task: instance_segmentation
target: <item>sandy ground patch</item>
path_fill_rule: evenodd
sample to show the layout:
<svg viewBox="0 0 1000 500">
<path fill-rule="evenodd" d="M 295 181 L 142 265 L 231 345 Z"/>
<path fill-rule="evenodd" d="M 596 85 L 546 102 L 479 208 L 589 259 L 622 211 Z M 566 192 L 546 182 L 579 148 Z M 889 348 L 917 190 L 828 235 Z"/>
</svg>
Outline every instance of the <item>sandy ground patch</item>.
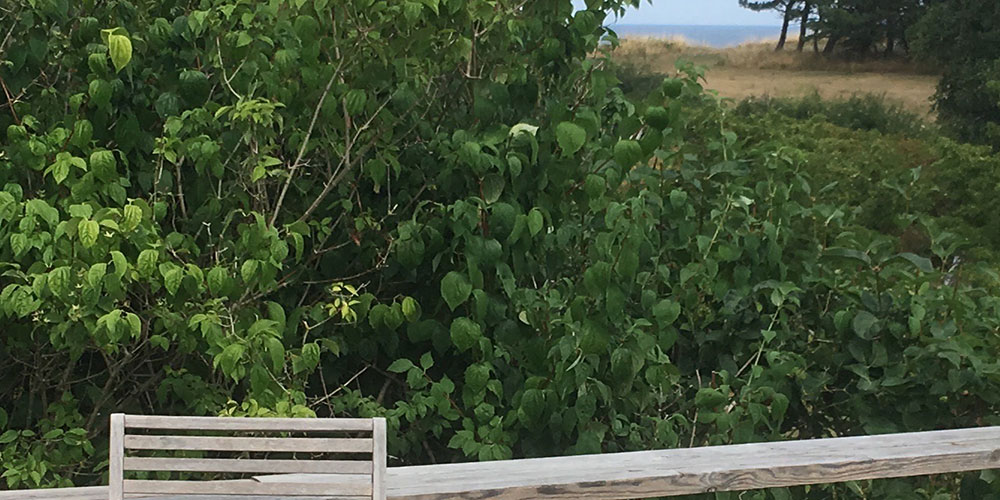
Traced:
<svg viewBox="0 0 1000 500">
<path fill-rule="evenodd" d="M 922 75 L 867 73 L 842 73 L 818 71 L 771 70 L 735 70 L 727 68 L 712 68 L 706 74 L 707 88 L 718 91 L 720 95 L 740 100 L 752 96 L 797 97 L 817 93 L 825 98 L 847 98 L 855 94 L 868 93 L 884 96 L 887 101 L 898 103 L 907 109 L 926 115 L 931 115 L 931 96 L 935 93 L 937 77 Z"/>
<path fill-rule="evenodd" d="M 855 94 L 872 94 L 884 96 L 887 101 L 899 104 L 909 110 L 928 116 L 932 113 L 931 100 L 939 77 L 931 71 L 900 59 L 858 61 L 848 61 L 828 58 L 808 52 L 798 53 L 793 50 L 775 53 L 769 43 L 759 43 L 724 49 L 716 49 L 686 45 L 682 42 L 659 39 L 629 39 L 615 53 L 616 59 L 634 65 L 638 70 L 659 73 L 673 73 L 675 61 L 684 59 L 706 67 L 707 88 L 718 91 L 722 96 L 740 100 L 751 96 L 796 97 L 817 93 L 825 98 L 845 98 Z"/>
</svg>

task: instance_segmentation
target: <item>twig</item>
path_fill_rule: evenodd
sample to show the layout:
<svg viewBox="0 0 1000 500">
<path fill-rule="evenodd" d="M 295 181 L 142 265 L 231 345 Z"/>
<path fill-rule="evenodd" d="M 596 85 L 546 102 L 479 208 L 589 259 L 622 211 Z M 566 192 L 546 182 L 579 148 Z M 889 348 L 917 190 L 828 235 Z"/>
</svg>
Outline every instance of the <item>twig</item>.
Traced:
<svg viewBox="0 0 1000 500">
<path fill-rule="evenodd" d="M 182 215 L 184 219 L 188 218 L 185 201 L 182 183 L 180 165 L 184 160 L 183 156 L 180 161 L 175 166 L 176 177 L 176 181 L 178 192 L 177 194 Z"/>
<path fill-rule="evenodd" d="M 364 373 L 368 369 L 370 365 L 367 365 L 364 367 L 347 381 L 339 386 L 339 387 L 313 403 L 313 405 L 318 405 L 323 403 L 329 399 L 345 388 Z"/>
<path fill-rule="evenodd" d="M 10 39 L 13 31 L 17 24 L 17 18 L 11 24 L 10 28 L 7 32 L 2 42 L 0 42 L 0 57 L 4 54 L 6 47 L 7 43 Z"/>
<path fill-rule="evenodd" d="M 350 149 L 346 152 L 339 165 L 335 173 L 325 184 L 321 192 L 308 208 L 303 215 L 299 217 L 298 221 L 305 221 L 319 206 L 332 189 L 356 166 L 359 160 L 368 150 L 372 148 L 375 142 L 380 137 L 381 133 L 375 135 L 369 143 L 356 154 L 352 161 L 350 158 Z M 369 128 L 371 123 L 389 102 L 391 98 L 387 98 L 371 116 L 364 125 L 356 129 L 354 136 L 348 142 L 352 148 L 362 132 Z"/>
<path fill-rule="evenodd" d="M 280 193 L 272 216 L 270 222 L 270 226 L 274 226 L 288 189 L 294 177 L 295 173 L 300 166 L 319 115 L 323 104 L 330 91 L 332 85 L 339 76 L 344 63 L 345 59 L 341 58 L 340 63 L 326 85 L 317 105 L 314 110 L 307 132 L 302 141 L 301 147 L 295 160 L 289 170 L 287 179 Z"/>
<path fill-rule="evenodd" d="M 222 57 L 221 48 L 221 42 L 217 36 L 217 48 L 219 60 L 219 64 L 223 75 L 223 82 L 227 88 L 237 99 L 242 100 L 242 96 L 233 89 L 230 83 L 231 79 L 227 75 L 224 62 Z M 239 66 L 236 71 L 239 72 Z M 235 71 L 233 77 L 235 77 Z M 243 65 L 241 63 L 240 67 Z"/>
<path fill-rule="evenodd" d="M 164 158 L 164 154 L 162 153 L 158 155 L 158 163 L 156 173 L 154 178 L 152 194 L 152 200 L 154 205 L 158 197 L 158 187 L 160 179 L 162 176 Z"/>
<path fill-rule="evenodd" d="M 755 368 L 759 362 L 764 347 L 767 342 L 762 338 L 759 348 L 756 354 L 751 356 L 738 371 L 734 377 L 739 377 L 752 363 Z M 767 331 L 771 331 L 775 325 L 778 315 L 781 311 L 781 307 L 778 307 L 774 314 L 773 314 L 769 325 Z M 752 371 L 748 384 L 749 385 L 752 383 L 753 379 Z"/>
<path fill-rule="evenodd" d="M 699 413 L 699 410 L 696 408 L 695 414 L 691 424 L 691 434 L 689 442 L 689 448 L 694 447 L 694 443 L 696 434 L 696 426 Z M 699 369 L 696 369 L 696 377 L 699 389 L 703 388 Z"/>
<path fill-rule="evenodd" d="M 324 370 L 320 369 L 319 372 L 321 385 L 324 393 L 329 395 L 330 393 L 327 387 L 324 374 Z M 326 405 L 329 412 L 329 416 L 334 416 L 335 411 L 331 403 L 327 401 Z M 319 402 L 315 404 L 320 404 Z"/>
<path fill-rule="evenodd" d="M 0 81 L 7 100 L 8 106 L 13 117 L 15 122 L 20 126 L 21 122 L 15 111 L 14 106 L 14 101 L 11 96 L 10 92 L 6 83 L 2 76 L 0 76 Z"/>
</svg>

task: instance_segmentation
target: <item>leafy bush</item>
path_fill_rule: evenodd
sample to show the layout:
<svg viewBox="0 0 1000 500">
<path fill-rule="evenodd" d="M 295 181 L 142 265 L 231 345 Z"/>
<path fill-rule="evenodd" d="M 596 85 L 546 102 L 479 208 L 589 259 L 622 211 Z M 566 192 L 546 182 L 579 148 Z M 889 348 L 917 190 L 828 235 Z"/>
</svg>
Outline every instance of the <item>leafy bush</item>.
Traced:
<svg viewBox="0 0 1000 500">
<path fill-rule="evenodd" d="M 940 2 L 930 7 L 925 15 L 910 30 L 908 35 L 913 41 L 914 53 L 921 58 L 940 64 L 945 69 L 935 97 L 938 120 L 959 139 L 992 145 L 996 149 L 1000 146 L 1000 93 L 997 84 L 1000 79 L 1000 50 L 997 42 L 1000 38 L 1000 32 L 993 21 L 1000 13 L 1000 4 L 990 0 L 972 0 L 964 2 Z"/>
<path fill-rule="evenodd" d="M 915 117 L 905 121 L 903 112 L 876 111 L 856 119 L 844 119 L 845 114 L 815 110 L 852 108 L 846 103 L 817 103 L 810 97 L 801 102 L 791 99 L 772 101 L 749 100 L 739 104 L 732 122 L 734 129 L 750 144 L 768 143 L 795 148 L 801 162 L 824 199 L 840 204 L 842 210 L 854 212 L 860 224 L 886 234 L 912 239 L 899 244 L 910 250 L 929 250 L 926 231 L 917 215 L 929 216 L 970 242 L 962 249 L 966 257 L 993 262 L 1000 247 L 1000 227 L 994 214 L 1000 207 L 994 195 L 997 177 L 1000 173 L 1000 159 L 985 147 L 958 143 L 924 127 Z M 882 125 L 871 129 L 849 125 L 876 121 Z"/>
<path fill-rule="evenodd" d="M 680 46 L 675 41 L 657 38 L 631 38 L 620 40 L 620 44 L 613 45 L 614 53 L 614 58 L 610 60 L 614 65 L 616 75 L 620 82 L 619 86 L 625 95 L 631 98 L 642 98 L 658 90 L 664 78 L 669 76 L 654 65 L 650 58 L 675 49 Z M 622 54 L 623 47 L 628 47 L 627 54 Z"/>
<path fill-rule="evenodd" d="M 904 109 L 899 105 L 887 102 L 884 96 L 869 94 L 856 94 L 846 99 L 825 99 L 816 92 L 801 98 L 783 98 L 767 96 L 746 99 L 737 104 L 736 113 L 740 115 L 757 115 L 772 112 L 799 120 L 807 120 L 815 117 L 841 127 L 858 130 L 876 130 L 885 134 L 901 134 L 913 136 L 921 136 L 927 132 L 928 126 L 924 118 Z"/>
<path fill-rule="evenodd" d="M 178 414 L 387 416 L 391 426 L 390 452 L 397 464 L 599 452 L 992 424 L 997 404 L 997 282 L 956 280 L 924 255 L 897 252 L 891 239 L 856 224 L 855 217 L 815 191 L 795 149 L 779 145 L 744 146 L 716 98 L 705 95 L 692 68 L 685 78 L 664 80 L 645 100 L 627 100 L 598 50 L 604 15 L 624 2 L 590 2 L 591 10 L 574 12 L 571 1 L 504 4 L 479 0 L 396 2 L 308 0 L 261 2 L 106 1 L 92 6 L 53 2 L 20 11 L 1 76 L 16 100 L 1 119 L 7 134 L 0 158 L 0 319 L 5 325 L 0 378 L 0 459 L 8 487 L 99 483 L 110 411 Z M 949 489 L 958 483 L 915 480 L 746 493 L 742 498 L 823 498 L 853 490 L 878 499 Z M 947 263 L 953 252 L 946 233 L 931 233 L 933 256 Z"/>
</svg>

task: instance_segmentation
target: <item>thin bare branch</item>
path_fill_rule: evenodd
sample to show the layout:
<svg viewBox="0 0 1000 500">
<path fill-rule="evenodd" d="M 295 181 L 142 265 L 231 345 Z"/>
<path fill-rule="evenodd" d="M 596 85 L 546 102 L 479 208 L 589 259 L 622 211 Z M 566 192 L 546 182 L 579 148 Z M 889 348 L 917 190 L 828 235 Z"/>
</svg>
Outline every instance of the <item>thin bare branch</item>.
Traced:
<svg viewBox="0 0 1000 500">
<path fill-rule="evenodd" d="M 227 89 L 238 99 L 242 99 L 241 95 L 235 91 L 231 85 L 231 79 L 233 78 L 228 76 L 226 70 L 222 55 L 221 48 L 221 42 L 217 37 L 217 46 L 219 61 L 219 65 L 221 69 L 223 78 L 222 80 Z M 239 66 L 236 71 L 239 72 Z M 240 66 L 242 68 L 242 62 Z M 235 77 L 235 71 L 233 77 Z"/>
<path fill-rule="evenodd" d="M 299 221 L 305 221 L 319 206 L 332 189 L 349 173 L 350 173 L 367 151 L 373 147 L 380 134 L 376 134 L 368 144 L 354 155 L 352 160 L 350 148 L 352 148 L 361 133 L 368 129 L 372 122 L 389 102 L 391 98 L 387 98 L 362 126 L 357 129 L 354 135 L 349 142 L 349 150 L 345 154 L 337 168 L 335 174 L 328 179 L 324 186 L 322 191 L 298 220 Z"/>
<path fill-rule="evenodd" d="M 274 226 L 281 209 L 285 196 L 298 168 L 300 167 L 311 136 L 324 102 L 328 95 L 333 84 L 339 76 L 344 64 L 345 59 L 341 58 L 338 66 L 328 81 L 315 108 L 308 128 L 296 158 L 289 170 L 287 179 L 283 186 L 278 199 L 272 216 L 270 220 L 270 226 Z"/>
</svg>

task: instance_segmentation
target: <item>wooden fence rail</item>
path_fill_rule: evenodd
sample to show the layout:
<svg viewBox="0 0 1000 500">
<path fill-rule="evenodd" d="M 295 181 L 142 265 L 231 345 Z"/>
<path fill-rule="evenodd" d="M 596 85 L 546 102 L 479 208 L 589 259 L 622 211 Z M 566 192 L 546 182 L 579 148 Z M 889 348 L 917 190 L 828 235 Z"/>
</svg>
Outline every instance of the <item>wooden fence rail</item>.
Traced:
<svg viewBox="0 0 1000 500">
<path fill-rule="evenodd" d="M 733 491 L 859 480 L 891 478 L 1000 468 L 1000 427 L 970 429 L 681 449 L 489 462 L 400 467 L 390 467 L 387 472 L 387 497 L 391 500 L 501 499 L 626 499 L 681 495 L 718 491 Z M 0 499 L 102 500 L 107 498 L 106 489 L 97 488 L 0 493 Z M 321 484 L 328 479 L 322 475 L 299 476 L 286 474 L 255 477 L 261 483 L 312 481 Z M 184 500 L 188 497 L 172 496 L 161 499 Z"/>
</svg>

